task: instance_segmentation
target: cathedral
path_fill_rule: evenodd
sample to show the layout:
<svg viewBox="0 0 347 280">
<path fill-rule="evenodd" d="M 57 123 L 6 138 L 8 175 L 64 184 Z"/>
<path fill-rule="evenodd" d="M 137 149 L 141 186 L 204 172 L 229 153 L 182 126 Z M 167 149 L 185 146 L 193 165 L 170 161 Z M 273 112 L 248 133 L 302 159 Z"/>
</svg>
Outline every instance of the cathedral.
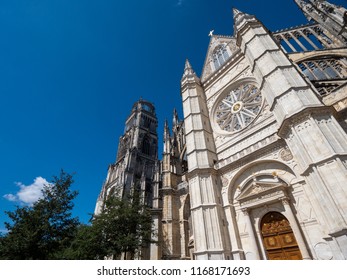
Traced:
<svg viewBox="0 0 347 280">
<path fill-rule="evenodd" d="M 164 147 L 161 161 L 158 156 L 157 118 L 153 104 L 142 99 L 135 103 L 125 124 L 124 134 L 120 137 L 116 161 L 109 166 L 107 177 L 96 204 L 95 214 L 102 212 L 104 199 L 110 195 L 123 195 L 135 188 L 142 191 L 144 201 L 151 209 L 153 224 L 153 238 L 157 241 L 142 250 L 141 259 L 234 260 L 347 260 L 347 31 L 347 9 L 321 0 L 294 0 L 308 20 L 308 24 L 279 31 L 270 31 L 255 16 L 233 9 L 234 35 L 215 35 L 211 32 L 202 74 L 198 77 L 187 59 L 181 81 L 181 91 L 184 119 L 180 120 L 175 110 L 171 125 L 166 121 L 163 133 Z"/>
</svg>

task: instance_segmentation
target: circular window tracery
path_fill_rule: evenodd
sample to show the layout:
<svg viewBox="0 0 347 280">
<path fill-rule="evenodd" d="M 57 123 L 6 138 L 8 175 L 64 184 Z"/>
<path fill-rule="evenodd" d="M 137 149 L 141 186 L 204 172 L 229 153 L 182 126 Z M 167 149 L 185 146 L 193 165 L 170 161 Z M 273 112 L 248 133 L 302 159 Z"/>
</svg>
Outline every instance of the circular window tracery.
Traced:
<svg viewBox="0 0 347 280">
<path fill-rule="evenodd" d="M 221 101 L 218 104 L 215 110 L 215 120 L 221 130 L 232 133 L 239 131 L 247 127 L 258 115 L 261 109 L 262 101 L 262 97 L 260 92 L 256 86 L 252 84 L 243 84 L 236 88 L 229 91 L 227 95 L 223 97 Z"/>
</svg>

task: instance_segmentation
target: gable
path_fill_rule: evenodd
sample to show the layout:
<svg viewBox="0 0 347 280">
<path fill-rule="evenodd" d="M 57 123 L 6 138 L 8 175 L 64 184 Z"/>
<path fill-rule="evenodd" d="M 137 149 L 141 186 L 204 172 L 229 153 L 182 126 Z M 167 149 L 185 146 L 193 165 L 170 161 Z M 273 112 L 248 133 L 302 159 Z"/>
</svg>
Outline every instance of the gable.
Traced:
<svg viewBox="0 0 347 280">
<path fill-rule="evenodd" d="M 201 81 L 205 81 L 208 77 L 220 68 L 224 62 L 226 62 L 236 51 L 238 49 L 236 45 L 236 40 L 234 37 L 228 36 L 212 35 L 209 44 L 203 68 L 201 77 Z M 221 61 L 216 60 L 219 54 Z"/>
<path fill-rule="evenodd" d="M 268 194 L 275 193 L 279 191 L 283 192 L 283 190 L 288 186 L 284 182 L 279 180 L 277 177 L 273 178 L 268 177 L 270 178 L 261 179 L 259 178 L 255 178 L 244 187 L 239 195 L 236 199 L 241 203 L 247 201 L 254 199 L 254 198 L 263 196 Z"/>
</svg>

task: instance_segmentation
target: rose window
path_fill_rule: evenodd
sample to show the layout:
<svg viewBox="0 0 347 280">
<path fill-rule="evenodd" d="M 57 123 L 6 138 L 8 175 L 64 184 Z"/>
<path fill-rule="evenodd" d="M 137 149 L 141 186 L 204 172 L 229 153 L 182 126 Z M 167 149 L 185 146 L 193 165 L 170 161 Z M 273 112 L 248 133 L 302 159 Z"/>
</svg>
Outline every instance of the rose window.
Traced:
<svg viewBox="0 0 347 280">
<path fill-rule="evenodd" d="M 261 109 L 262 101 L 262 97 L 257 87 L 251 84 L 245 84 L 247 85 L 242 85 L 237 88 L 232 90 L 219 102 L 215 111 L 215 119 L 219 127 L 224 131 L 231 132 L 231 133 L 239 131 L 245 128 L 256 118 L 259 113 Z"/>
</svg>

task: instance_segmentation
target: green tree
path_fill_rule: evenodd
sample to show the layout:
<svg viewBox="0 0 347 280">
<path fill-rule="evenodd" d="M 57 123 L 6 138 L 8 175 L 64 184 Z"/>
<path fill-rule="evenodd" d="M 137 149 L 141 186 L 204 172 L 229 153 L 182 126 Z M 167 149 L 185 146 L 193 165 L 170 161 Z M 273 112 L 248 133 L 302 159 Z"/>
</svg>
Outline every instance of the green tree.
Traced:
<svg viewBox="0 0 347 280">
<path fill-rule="evenodd" d="M 77 260 L 90 260 L 103 259 L 107 255 L 107 251 L 103 245 L 103 238 L 101 233 L 94 225 L 89 225 L 81 224 L 78 228 L 75 236 L 69 247 L 65 249 L 62 254 L 64 259 Z"/>
<path fill-rule="evenodd" d="M 31 206 L 18 207 L 13 211 L 7 211 L 5 212 L 12 221 L 11 223 L 5 223 L 8 233 L 1 239 L 0 254 L 0 258 L 5 259 L 59 259 L 64 257 L 63 254 L 65 248 L 69 247 L 76 234 L 77 227 L 79 224 L 78 218 L 73 218 L 71 212 L 74 206 L 73 201 L 79 192 L 70 190 L 73 180 L 72 175 L 61 171 L 59 177 L 54 176 L 51 184 L 45 186 L 42 191 L 43 197 Z"/>
<path fill-rule="evenodd" d="M 151 237 L 152 222 L 149 208 L 142 203 L 139 195 L 135 195 L 122 200 L 116 196 L 109 197 L 105 202 L 104 211 L 99 215 L 94 217 L 92 224 L 94 229 L 102 238 L 100 245 L 105 256 L 111 256 L 115 259 L 120 257 L 123 252 L 127 259 L 132 259 L 136 256 L 140 257 L 144 249 L 152 242 Z"/>
</svg>

